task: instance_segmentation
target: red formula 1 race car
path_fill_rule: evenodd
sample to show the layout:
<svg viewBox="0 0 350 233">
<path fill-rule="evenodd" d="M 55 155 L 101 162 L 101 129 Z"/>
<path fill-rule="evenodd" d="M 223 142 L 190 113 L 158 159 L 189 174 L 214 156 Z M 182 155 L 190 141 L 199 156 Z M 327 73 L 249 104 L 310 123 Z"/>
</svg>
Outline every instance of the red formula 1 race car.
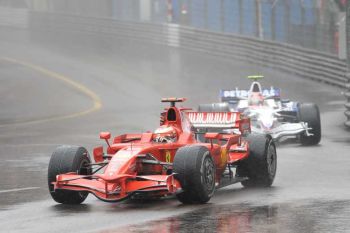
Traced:
<svg viewBox="0 0 350 233">
<path fill-rule="evenodd" d="M 175 102 L 184 102 L 184 98 L 169 98 L 161 101 L 172 103 L 165 111 L 164 118 L 161 122 L 161 126 L 153 132 L 149 132 L 137 134 L 126 134 L 115 137 L 112 143 L 108 142 L 111 136 L 108 132 L 100 132 L 100 138 L 105 140 L 107 144 L 105 152 L 102 146 L 94 149 L 93 153 L 95 162 L 91 162 L 87 151 L 84 147 L 72 146 L 60 146 L 54 151 L 50 160 L 48 171 L 48 185 L 52 197 L 57 203 L 72 204 L 81 204 L 90 192 L 99 199 L 108 202 L 117 202 L 129 198 L 141 198 L 160 197 L 175 194 L 179 201 L 183 203 L 205 203 L 209 201 L 217 188 L 239 182 L 246 186 L 270 186 L 273 182 L 276 172 L 276 149 L 271 137 L 267 135 L 249 134 L 250 128 L 250 120 L 235 112 L 193 112 L 188 109 L 175 107 Z"/>
</svg>

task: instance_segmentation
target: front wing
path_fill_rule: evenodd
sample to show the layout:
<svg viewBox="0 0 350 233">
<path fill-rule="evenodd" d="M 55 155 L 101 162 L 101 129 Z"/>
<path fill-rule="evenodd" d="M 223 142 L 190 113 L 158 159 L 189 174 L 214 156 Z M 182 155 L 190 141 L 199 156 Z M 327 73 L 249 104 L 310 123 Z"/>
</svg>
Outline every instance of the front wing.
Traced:
<svg viewBox="0 0 350 233">
<path fill-rule="evenodd" d="M 105 175 L 101 174 L 90 175 L 86 176 L 82 175 L 78 175 L 75 173 L 69 173 L 57 176 L 57 181 L 53 183 L 55 191 L 58 190 L 62 190 L 83 191 L 91 193 L 101 200 L 108 202 L 117 202 L 128 198 L 137 193 L 149 193 L 158 196 L 163 196 L 169 194 L 173 194 L 181 191 L 181 185 L 174 177 L 174 175 L 150 175 L 144 176 L 122 175 L 114 180 L 110 180 L 106 179 Z"/>
<path fill-rule="evenodd" d="M 269 130 L 267 130 L 259 128 L 253 126 L 252 129 L 253 132 L 266 133 L 270 134 L 272 136 L 273 140 L 277 141 L 284 137 L 288 137 L 300 135 L 300 134 L 304 133 L 308 136 L 312 136 L 312 134 L 308 131 L 312 129 L 310 128 L 309 128 L 307 123 L 303 122 L 298 122 L 300 123 L 283 123 Z"/>
</svg>

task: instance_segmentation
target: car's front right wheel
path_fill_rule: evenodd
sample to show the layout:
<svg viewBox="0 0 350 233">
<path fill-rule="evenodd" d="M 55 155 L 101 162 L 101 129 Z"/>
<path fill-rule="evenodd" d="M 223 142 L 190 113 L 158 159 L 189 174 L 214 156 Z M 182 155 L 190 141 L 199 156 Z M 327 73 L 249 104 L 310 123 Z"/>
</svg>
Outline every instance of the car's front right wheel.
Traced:
<svg viewBox="0 0 350 233">
<path fill-rule="evenodd" d="M 56 181 L 56 176 L 62 174 L 70 172 L 76 172 L 82 175 L 91 175 L 91 170 L 88 166 L 91 164 L 90 159 L 87 151 L 84 147 L 72 146 L 61 146 L 56 148 L 52 155 L 49 163 L 48 172 L 48 184 L 50 193 L 52 197 L 56 202 L 64 204 L 80 204 L 87 198 L 88 194 L 87 192 L 83 192 L 66 190 L 54 190 L 54 185 L 51 183 Z"/>
</svg>

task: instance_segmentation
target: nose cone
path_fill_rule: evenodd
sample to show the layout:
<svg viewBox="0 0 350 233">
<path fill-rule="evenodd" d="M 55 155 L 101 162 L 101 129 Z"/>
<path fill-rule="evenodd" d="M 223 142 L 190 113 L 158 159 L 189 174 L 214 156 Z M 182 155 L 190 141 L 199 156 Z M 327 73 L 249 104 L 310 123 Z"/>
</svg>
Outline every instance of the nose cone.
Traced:
<svg viewBox="0 0 350 233">
<path fill-rule="evenodd" d="M 104 174 L 107 178 L 111 180 L 115 179 L 120 175 L 128 174 L 132 174 L 134 171 L 134 166 L 136 159 L 137 155 L 139 154 L 142 149 L 143 148 L 134 147 L 130 146 L 120 150 L 113 156 L 106 169 L 104 173 Z"/>
</svg>

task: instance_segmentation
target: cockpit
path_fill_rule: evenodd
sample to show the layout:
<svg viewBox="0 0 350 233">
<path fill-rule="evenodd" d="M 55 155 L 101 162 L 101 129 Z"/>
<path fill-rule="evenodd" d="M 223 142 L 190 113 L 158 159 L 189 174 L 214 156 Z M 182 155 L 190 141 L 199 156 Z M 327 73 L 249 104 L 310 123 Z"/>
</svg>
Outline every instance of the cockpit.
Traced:
<svg viewBox="0 0 350 233">
<path fill-rule="evenodd" d="M 161 114 L 161 123 L 160 127 L 155 130 L 154 133 L 153 140 L 154 142 L 163 143 L 167 143 L 176 142 L 178 138 L 178 134 L 180 133 L 181 129 L 181 119 L 179 123 L 178 119 L 179 117 L 175 108 L 171 107 Z"/>
<path fill-rule="evenodd" d="M 264 98 L 262 93 L 262 89 L 260 83 L 256 82 L 253 82 L 251 86 L 248 98 L 248 105 L 251 106 L 262 106 L 264 103 Z"/>
<path fill-rule="evenodd" d="M 186 100 L 183 98 L 167 98 L 162 100 L 162 102 L 169 102 L 171 103 L 170 107 L 165 110 L 165 111 L 161 113 L 160 118 L 160 127 L 155 130 L 153 134 L 153 142 L 166 143 L 175 142 L 179 140 L 181 134 L 186 133 L 191 133 L 192 125 L 185 113 L 183 109 L 175 107 L 175 102 L 182 102 Z"/>
</svg>

